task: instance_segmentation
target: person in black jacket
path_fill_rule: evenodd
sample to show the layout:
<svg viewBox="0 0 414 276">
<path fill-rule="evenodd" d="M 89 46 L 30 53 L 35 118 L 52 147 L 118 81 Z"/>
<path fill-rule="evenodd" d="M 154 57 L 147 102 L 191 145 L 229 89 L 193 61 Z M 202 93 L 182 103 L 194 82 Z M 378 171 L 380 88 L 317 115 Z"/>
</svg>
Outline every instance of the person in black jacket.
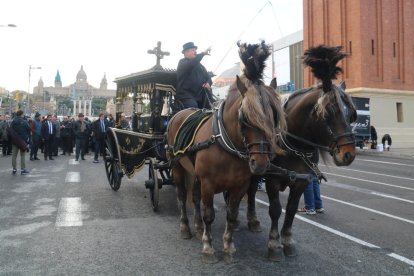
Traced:
<svg viewBox="0 0 414 276">
<path fill-rule="evenodd" d="M 56 126 L 52 121 L 52 115 L 48 114 L 42 125 L 41 134 L 42 132 L 42 138 L 44 142 L 44 159 L 47 160 L 48 156 L 50 161 L 55 159 L 52 157 L 53 153 L 53 149 L 55 141 L 56 133 Z"/>
<path fill-rule="evenodd" d="M 29 138 L 31 133 L 31 129 L 27 121 L 23 117 L 23 110 L 18 110 L 15 117 L 12 122 L 10 126 L 14 131 L 19 138 L 27 144 L 27 150 L 29 150 L 28 146 L 29 142 Z M 16 143 L 16 141 L 11 141 L 13 142 L 12 149 L 12 165 L 13 169 L 12 174 L 15 175 L 17 171 L 17 157 L 18 151 L 20 151 L 21 165 L 21 175 L 25 175 L 30 172 L 26 170 L 25 161 L 25 154 L 26 150 L 22 150 Z"/>
<path fill-rule="evenodd" d="M 89 132 L 89 125 L 84 121 L 84 117 L 83 113 L 79 113 L 78 118 L 78 120 L 73 124 L 73 128 L 75 136 L 75 143 L 76 147 L 75 154 L 75 161 L 79 161 L 79 156 L 80 154 L 82 160 L 85 160 L 84 156 L 85 154 L 85 149 L 87 140 L 88 142 Z"/>
<path fill-rule="evenodd" d="M 69 156 L 73 152 L 72 133 L 72 124 L 69 117 L 64 117 L 64 119 L 61 126 L 61 144 L 63 152 L 62 151 L 61 155 L 66 155 L 66 152 Z"/>
<path fill-rule="evenodd" d="M 177 68 L 177 90 L 175 98 L 181 102 L 183 108 L 188 108 L 192 107 L 197 108 L 211 108 L 211 104 L 214 101 L 211 90 L 212 80 L 205 67 L 200 63 L 205 55 L 210 55 L 210 48 L 199 54 L 197 54 L 197 46 L 195 46 L 193 42 L 188 42 L 183 45 L 182 53 L 184 54 L 184 58 L 179 61 Z"/>
<path fill-rule="evenodd" d="M 109 126 L 109 122 L 105 119 L 105 115 L 103 113 L 99 113 L 99 118 L 95 121 L 93 122 L 92 127 L 94 143 L 94 163 L 99 163 L 98 156 L 99 158 L 99 154 L 103 155 L 104 147 L 104 143 L 105 135 L 106 131 Z"/>
<path fill-rule="evenodd" d="M 376 149 L 378 136 L 377 137 L 377 132 L 374 126 L 372 124 L 370 128 L 371 136 L 372 145 L 371 143 L 371 149 Z"/>
</svg>

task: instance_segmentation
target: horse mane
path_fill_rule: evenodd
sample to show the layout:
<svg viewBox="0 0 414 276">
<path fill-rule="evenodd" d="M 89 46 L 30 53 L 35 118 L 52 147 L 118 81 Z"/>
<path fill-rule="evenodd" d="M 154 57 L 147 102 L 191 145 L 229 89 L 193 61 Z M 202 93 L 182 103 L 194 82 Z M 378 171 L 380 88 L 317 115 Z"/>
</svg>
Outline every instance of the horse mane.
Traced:
<svg viewBox="0 0 414 276">
<path fill-rule="evenodd" d="M 254 86 L 258 93 L 245 93 L 244 98 L 242 102 L 241 109 L 246 119 L 250 125 L 262 131 L 276 153 L 281 153 L 281 149 L 277 146 L 278 134 L 286 131 L 286 122 L 283 109 L 279 95 L 270 86 L 266 86 L 262 80 L 266 60 L 270 55 L 270 47 L 263 41 L 259 44 L 247 44 L 238 42 L 240 57 L 245 66 L 243 73 L 240 77 L 241 81 L 245 84 L 247 88 Z M 235 91 L 238 87 L 234 84 L 230 87 L 227 100 L 234 101 L 239 93 Z"/>
<path fill-rule="evenodd" d="M 327 105 L 334 102 L 341 103 L 341 96 L 349 104 L 353 107 L 352 101 L 349 101 L 345 93 L 334 93 L 334 90 L 342 91 L 343 90 L 335 87 L 334 88 L 332 80 L 337 79 L 337 75 L 343 72 L 342 68 L 336 65 L 337 63 L 348 55 L 342 51 L 342 46 L 329 47 L 324 45 L 320 45 L 316 47 L 312 47 L 305 51 L 303 58 L 303 63 L 307 66 L 311 67 L 311 71 L 316 78 L 322 81 L 322 85 L 318 86 L 317 89 L 322 89 L 323 95 L 318 97 L 316 108 L 317 117 L 323 121 L 327 115 Z M 341 104 L 339 107 L 343 113 Z"/>
<path fill-rule="evenodd" d="M 312 47 L 305 51 L 303 58 L 303 63 L 307 66 L 311 67 L 311 70 L 315 77 L 322 81 L 322 88 L 325 93 L 331 91 L 332 87 L 332 80 L 337 78 L 338 74 L 343 72 L 342 68 L 337 66 L 338 62 L 347 56 L 347 54 L 341 51 L 342 46 L 330 47 L 324 45 L 320 45 L 316 47 Z"/>
<path fill-rule="evenodd" d="M 270 55 L 270 47 L 263 41 L 259 44 L 251 44 L 241 43 L 238 40 L 237 44 L 239 48 L 239 56 L 245 67 L 244 66 L 243 72 L 246 77 L 253 82 L 261 81 L 263 78 L 263 73 L 265 66 L 265 62 Z"/>
</svg>

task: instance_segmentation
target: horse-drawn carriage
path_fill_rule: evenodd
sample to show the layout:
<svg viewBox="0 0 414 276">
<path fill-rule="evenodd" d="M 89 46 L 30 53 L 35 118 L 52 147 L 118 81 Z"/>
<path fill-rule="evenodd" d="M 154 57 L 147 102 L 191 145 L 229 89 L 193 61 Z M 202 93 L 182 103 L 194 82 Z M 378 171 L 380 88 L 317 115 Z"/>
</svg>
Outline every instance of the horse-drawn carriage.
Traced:
<svg viewBox="0 0 414 276">
<path fill-rule="evenodd" d="M 118 128 L 111 128 L 107 130 L 105 157 L 105 167 L 111 188 L 118 191 L 123 175 L 131 176 L 148 163 L 149 178 L 144 184 L 150 191 L 154 211 L 158 206 L 158 191 L 163 185 L 175 183 L 181 212 L 180 229 L 182 238 L 188 238 L 192 236 L 187 215 L 187 188 L 192 190 L 194 209 L 194 226 L 198 237 L 203 239 L 203 260 L 207 262 L 217 261 L 212 244 L 211 225 L 214 220 L 213 198 L 215 193 L 227 191 L 227 223 L 223 237 L 224 253 L 230 256 L 234 253 L 233 232 L 237 224 L 238 208 L 244 194 L 249 194 L 247 215 L 249 227 L 257 230 L 259 225 L 254 208 L 255 175 L 265 176 L 269 200 L 269 213 L 272 220 L 268 245 L 268 258 L 277 262 L 283 255 L 294 256 L 296 252 L 292 237 L 292 225 L 300 198 L 312 174 L 323 179 L 323 175 L 317 166 L 320 151 L 329 153 L 337 166 L 345 166 L 351 164 L 355 157 L 355 139 L 349 124 L 356 120 L 356 111 L 349 96 L 345 92 L 344 85 L 336 86 L 332 81 L 341 70 L 336 64 L 347 55 L 340 51 L 340 47 L 316 47 L 305 52 L 305 64 L 310 66 L 315 77 L 322 81 L 320 85 L 295 92 L 282 107 L 280 98 L 275 92 L 275 81 L 269 86 L 262 82 L 265 61 L 270 54 L 270 47 L 263 43 L 254 45 L 239 44 L 239 54 L 246 68 L 229 90 L 226 100 L 189 131 L 182 129 L 190 121 L 198 121 L 192 115 L 200 112 L 189 109 L 182 110 L 173 117 L 176 74 L 171 70 L 164 70 L 159 64 L 159 57 L 155 68 L 117 79 L 117 123 L 122 114 L 122 102 L 130 96 L 133 108 L 133 118 L 132 131 Z M 278 193 L 289 187 L 290 191 L 285 220 L 279 235 L 278 221 L 282 211 Z M 178 140 L 184 136 L 189 137 L 190 144 L 184 144 L 185 148 L 176 148 Z M 142 98 L 149 103 L 149 113 L 142 113 Z M 200 209 L 203 201 L 203 217 Z"/>
<path fill-rule="evenodd" d="M 148 178 L 145 182 L 145 186 L 150 192 L 150 197 L 154 211 L 158 209 L 159 195 L 159 190 L 162 186 L 171 184 L 170 170 L 165 149 L 165 132 L 168 121 L 172 114 L 173 102 L 173 96 L 175 92 L 176 76 L 176 71 L 165 69 L 158 63 L 161 56 L 157 55 L 157 64 L 151 69 L 115 79 L 117 86 L 116 97 L 116 127 L 108 128 L 105 140 L 104 160 L 107 177 L 111 188 L 116 191 L 120 188 L 121 182 L 123 176 L 131 177 L 143 168 L 146 163 L 148 167 Z M 122 120 L 127 107 L 131 110 L 127 113 L 131 113 L 132 127 L 128 129 L 122 129 Z"/>
</svg>

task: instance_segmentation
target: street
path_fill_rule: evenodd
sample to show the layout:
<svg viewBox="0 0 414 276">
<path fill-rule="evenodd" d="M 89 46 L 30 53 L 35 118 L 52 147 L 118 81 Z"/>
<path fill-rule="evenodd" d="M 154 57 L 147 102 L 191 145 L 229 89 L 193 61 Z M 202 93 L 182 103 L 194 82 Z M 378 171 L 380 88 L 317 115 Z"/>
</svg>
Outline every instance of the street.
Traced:
<svg viewBox="0 0 414 276">
<path fill-rule="evenodd" d="M 328 183 L 322 182 L 321 190 L 325 213 L 312 216 L 297 213 L 293 226 L 294 238 L 297 244 L 298 256 L 274 263 L 266 259 L 268 230 L 270 225 L 267 207 L 267 194 L 261 190 L 257 194 L 257 209 L 263 232 L 255 233 L 247 231 L 246 212 L 246 200 L 242 201 L 239 218 L 241 222 L 240 231 L 236 232 L 234 238 L 237 251 L 231 264 L 223 260 L 222 237 L 225 225 L 225 209 L 222 194 L 215 196 L 216 218 L 213 224 L 213 243 L 220 260 L 217 264 L 204 264 L 201 260 L 201 242 L 194 237 L 190 240 L 181 240 L 179 236 L 179 212 L 177 206 L 174 186 L 164 186 L 160 191 L 160 204 L 158 213 L 153 212 L 148 192 L 143 184 L 147 176 L 147 166 L 131 179 L 124 177 L 120 189 L 116 192 L 111 190 L 107 180 L 103 162 L 96 164 L 92 163 L 92 155 L 86 155 L 86 161 L 75 162 L 73 156 L 59 156 L 53 161 L 29 161 L 26 154 L 26 165 L 31 174 L 24 176 L 19 175 L 20 163 L 18 158 L 18 175 L 11 175 L 11 157 L 0 157 L 0 275 L 49 275 L 240 275 L 414 275 L 414 211 L 414 159 L 381 155 L 368 155 L 361 152 L 351 166 L 338 168 L 333 165 L 320 164 L 320 168 L 328 178 Z M 281 194 L 284 207 L 288 195 L 286 191 Z"/>
</svg>

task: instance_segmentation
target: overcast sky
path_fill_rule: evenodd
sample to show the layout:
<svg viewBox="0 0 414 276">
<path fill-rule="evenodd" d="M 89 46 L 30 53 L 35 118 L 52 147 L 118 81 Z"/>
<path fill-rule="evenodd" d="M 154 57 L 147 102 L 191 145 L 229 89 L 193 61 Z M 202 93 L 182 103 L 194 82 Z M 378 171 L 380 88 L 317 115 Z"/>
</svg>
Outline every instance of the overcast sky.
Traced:
<svg viewBox="0 0 414 276">
<path fill-rule="evenodd" d="M 200 52 L 212 45 L 211 56 L 204 58 L 202 62 L 208 69 L 218 75 L 239 61 L 236 44 L 240 38 L 243 42 L 256 43 L 263 38 L 269 43 L 303 28 L 303 15 L 302 0 L 211 0 L 207 1 L 167 0 L 93 0 L 0 0 L 0 25 L 15 24 L 17 28 L 0 27 L 0 86 L 12 91 L 17 90 L 27 91 L 29 83 L 29 65 L 43 67 L 39 70 L 31 70 L 31 91 L 41 76 L 45 86 L 53 86 L 56 70 L 60 71 L 63 87 L 75 82 L 77 73 L 82 64 L 87 75 L 89 84 L 98 87 L 105 72 L 109 88 L 115 89 L 115 78 L 148 69 L 155 65 L 155 56 L 147 54 L 147 50 L 155 48 L 157 41 L 162 41 L 162 49 L 171 53 L 160 62 L 164 68 L 175 68 L 181 56 L 182 45 L 191 40 L 198 46 Z M 276 64 L 278 72 L 283 64 Z"/>
</svg>

